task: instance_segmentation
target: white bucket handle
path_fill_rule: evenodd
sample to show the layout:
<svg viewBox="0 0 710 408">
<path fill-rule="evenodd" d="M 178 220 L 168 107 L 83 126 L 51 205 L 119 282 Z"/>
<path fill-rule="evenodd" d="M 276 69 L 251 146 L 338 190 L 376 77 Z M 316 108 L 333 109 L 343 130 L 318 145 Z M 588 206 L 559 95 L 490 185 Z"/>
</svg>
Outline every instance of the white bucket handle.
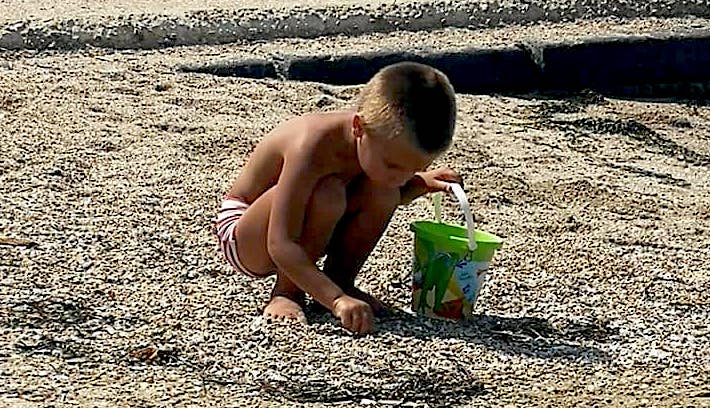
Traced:
<svg viewBox="0 0 710 408">
<path fill-rule="evenodd" d="M 457 199 L 466 221 L 467 227 L 468 246 L 470 251 L 476 251 L 477 245 L 475 238 L 475 224 L 466 195 L 460 184 L 454 183 L 448 183 L 451 192 Z M 436 222 L 440 223 L 442 222 L 441 217 L 442 195 L 441 193 L 436 193 L 433 198 L 434 209 Z"/>
</svg>

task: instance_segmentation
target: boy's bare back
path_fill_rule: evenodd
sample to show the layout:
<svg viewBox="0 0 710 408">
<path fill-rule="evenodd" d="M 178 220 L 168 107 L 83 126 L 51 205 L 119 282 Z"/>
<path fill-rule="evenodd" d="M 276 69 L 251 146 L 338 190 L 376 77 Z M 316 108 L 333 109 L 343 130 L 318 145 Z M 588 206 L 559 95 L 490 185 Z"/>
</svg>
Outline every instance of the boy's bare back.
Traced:
<svg viewBox="0 0 710 408">
<path fill-rule="evenodd" d="M 344 137 L 350 130 L 353 112 L 347 111 L 307 114 L 284 122 L 267 135 L 257 146 L 242 171 L 229 190 L 230 195 L 242 198 L 248 203 L 252 203 L 267 190 L 276 184 L 280 177 L 286 161 L 298 163 L 298 169 L 304 172 L 297 175 L 305 179 L 319 179 L 324 176 L 338 174 L 346 181 L 358 172 L 358 164 L 351 138 Z"/>
</svg>

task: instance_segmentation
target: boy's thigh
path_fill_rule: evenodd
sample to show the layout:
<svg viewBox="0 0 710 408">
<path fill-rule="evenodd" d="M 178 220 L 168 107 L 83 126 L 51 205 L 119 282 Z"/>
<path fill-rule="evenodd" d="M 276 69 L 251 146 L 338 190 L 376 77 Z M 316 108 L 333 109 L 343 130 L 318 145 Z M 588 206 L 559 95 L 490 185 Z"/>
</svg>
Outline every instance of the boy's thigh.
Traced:
<svg viewBox="0 0 710 408">
<path fill-rule="evenodd" d="M 267 241 L 271 207 L 274 188 L 272 187 L 251 204 L 238 222 L 236 233 L 237 250 L 241 263 L 254 274 L 266 276 L 275 272 L 276 268 L 268 252 Z M 345 186 L 342 181 L 334 177 L 326 177 L 319 182 L 312 193 L 305 216 L 304 230 L 301 237 L 308 241 L 317 241 L 318 237 L 327 238 L 331 234 L 334 227 L 345 211 L 347 203 L 346 199 Z M 317 248 L 310 248 L 304 244 L 304 249 L 319 253 L 323 251 L 326 242 L 314 244 Z"/>
<path fill-rule="evenodd" d="M 266 276 L 274 273 L 276 268 L 271 259 L 267 247 L 267 236 L 273 191 L 272 187 L 252 203 L 239 220 L 236 228 L 235 237 L 238 255 L 241 262 L 249 271 L 257 275 Z"/>
</svg>

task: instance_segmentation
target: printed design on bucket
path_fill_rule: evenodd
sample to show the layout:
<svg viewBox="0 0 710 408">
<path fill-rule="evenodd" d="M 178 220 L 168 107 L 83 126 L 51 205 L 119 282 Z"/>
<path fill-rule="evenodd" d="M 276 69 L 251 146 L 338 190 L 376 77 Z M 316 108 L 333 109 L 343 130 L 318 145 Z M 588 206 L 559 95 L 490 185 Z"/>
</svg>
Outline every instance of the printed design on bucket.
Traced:
<svg viewBox="0 0 710 408">
<path fill-rule="evenodd" d="M 457 264 L 454 274 L 459 288 L 460 288 L 466 301 L 474 304 L 489 266 L 489 262 L 481 262 L 469 261 L 467 262 L 461 262 Z"/>
<path fill-rule="evenodd" d="M 474 229 L 474 221 L 465 194 L 460 186 L 453 184 L 452 191 L 458 200 L 466 220 L 466 226 L 443 223 L 440 218 L 440 199 L 434 199 L 436 222 L 426 221 L 418 221 L 410 224 L 411 230 L 415 232 L 412 289 L 412 310 L 420 315 L 453 319 L 464 319 L 472 317 L 474 307 L 495 251 L 502 243 L 501 239 L 490 233 Z"/>
<path fill-rule="evenodd" d="M 413 308 L 415 312 L 426 315 L 455 319 L 462 319 L 470 315 L 477 299 L 489 262 L 473 261 L 469 251 L 453 252 L 449 249 L 437 248 L 436 244 L 430 241 L 422 239 L 415 239 L 415 255 L 413 273 Z"/>
<path fill-rule="evenodd" d="M 441 311 L 443 298 L 445 294 L 454 271 L 460 259 L 460 255 L 454 253 L 440 252 L 436 252 L 432 243 L 424 240 L 418 239 L 415 244 L 415 252 L 416 256 L 415 265 L 415 286 L 418 286 L 420 292 L 416 312 L 422 312 L 431 309 L 437 312 Z M 432 290 L 434 290 L 434 295 L 433 304 L 429 303 L 427 298 Z M 416 281 L 416 277 L 419 277 L 419 282 Z"/>
</svg>

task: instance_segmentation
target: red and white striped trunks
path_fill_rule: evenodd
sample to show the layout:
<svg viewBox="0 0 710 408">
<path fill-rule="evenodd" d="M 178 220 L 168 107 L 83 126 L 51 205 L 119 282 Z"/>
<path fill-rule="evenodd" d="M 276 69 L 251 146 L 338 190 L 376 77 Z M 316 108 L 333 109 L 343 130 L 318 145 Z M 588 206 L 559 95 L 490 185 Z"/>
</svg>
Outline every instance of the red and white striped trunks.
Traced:
<svg viewBox="0 0 710 408">
<path fill-rule="evenodd" d="M 244 267 L 238 256 L 236 239 L 235 235 L 238 221 L 250 206 L 241 198 L 225 195 L 215 221 L 215 233 L 226 260 L 235 270 L 251 277 L 259 277 Z"/>
</svg>

